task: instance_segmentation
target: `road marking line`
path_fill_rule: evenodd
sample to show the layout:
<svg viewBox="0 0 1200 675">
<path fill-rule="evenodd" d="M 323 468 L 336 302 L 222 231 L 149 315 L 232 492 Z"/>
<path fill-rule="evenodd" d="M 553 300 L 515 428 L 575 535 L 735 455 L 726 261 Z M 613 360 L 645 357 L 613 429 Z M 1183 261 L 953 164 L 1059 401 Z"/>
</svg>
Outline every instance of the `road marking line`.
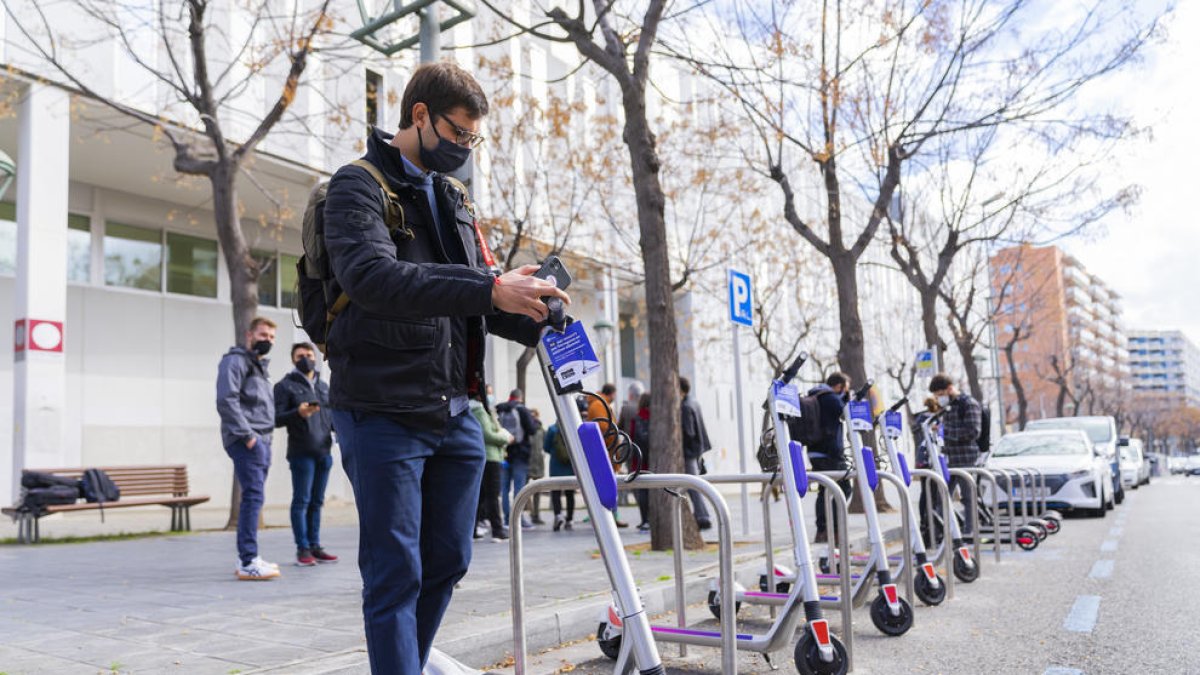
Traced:
<svg viewBox="0 0 1200 675">
<path fill-rule="evenodd" d="M 1107 578 L 1111 577 L 1114 568 L 1115 560 L 1097 560 L 1094 564 L 1090 572 L 1089 577 L 1094 579 Z"/>
<path fill-rule="evenodd" d="M 1122 536 L 1123 532 L 1123 528 L 1119 526 L 1110 528 L 1108 535 L 1109 537 L 1116 538 Z"/>
<path fill-rule="evenodd" d="M 1118 547 L 1118 542 L 1115 540 L 1107 540 L 1102 543 L 1100 550 L 1103 552 L 1113 552 L 1117 551 Z"/>
<path fill-rule="evenodd" d="M 1078 669 L 1065 667 L 1058 667 L 1056 666 L 1047 668 L 1042 675 L 1084 675 L 1083 671 Z"/>
<path fill-rule="evenodd" d="M 1064 623 L 1064 629 L 1073 632 L 1085 632 L 1090 633 L 1094 628 L 1097 622 L 1101 597 L 1092 595 L 1082 595 L 1077 597 Z"/>
</svg>

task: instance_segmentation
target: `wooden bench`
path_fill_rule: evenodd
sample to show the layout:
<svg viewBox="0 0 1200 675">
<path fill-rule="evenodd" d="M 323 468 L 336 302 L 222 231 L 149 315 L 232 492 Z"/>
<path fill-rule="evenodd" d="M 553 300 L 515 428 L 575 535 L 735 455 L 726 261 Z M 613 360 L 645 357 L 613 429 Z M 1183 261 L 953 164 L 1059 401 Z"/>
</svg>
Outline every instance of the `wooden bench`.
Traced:
<svg viewBox="0 0 1200 675">
<path fill-rule="evenodd" d="M 171 532 L 190 530 L 190 507 L 208 501 L 210 497 L 201 495 L 190 495 L 186 465 L 167 465 L 163 466 L 136 466 L 96 467 L 106 472 L 120 490 L 119 501 L 103 503 L 103 509 L 109 509 L 156 505 L 171 508 Z M 0 510 L 3 514 L 11 516 L 18 524 L 18 542 L 23 543 L 38 543 L 40 536 L 38 521 L 41 516 L 54 513 L 96 510 L 101 509 L 101 504 L 80 501 L 72 504 L 46 505 L 39 514 L 23 511 L 14 506 Z M 85 468 L 33 469 L 29 470 L 75 479 L 81 478 Z"/>
</svg>

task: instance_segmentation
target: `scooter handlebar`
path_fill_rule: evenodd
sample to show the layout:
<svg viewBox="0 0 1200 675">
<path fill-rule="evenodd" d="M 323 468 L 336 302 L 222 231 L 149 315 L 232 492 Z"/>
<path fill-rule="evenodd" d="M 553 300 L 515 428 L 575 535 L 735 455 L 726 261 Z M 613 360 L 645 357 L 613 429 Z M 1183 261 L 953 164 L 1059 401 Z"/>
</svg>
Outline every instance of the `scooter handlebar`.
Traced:
<svg viewBox="0 0 1200 675">
<path fill-rule="evenodd" d="M 892 405 L 888 410 L 889 412 L 893 412 L 897 411 L 908 403 L 908 398 L 904 397 Z"/>
<path fill-rule="evenodd" d="M 791 381 L 796 375 L 801 367 L 807 360 L 809 356 L 807 352 L 802 351 L 788 368 L 782 373 L 780 380 L 785 384 Z"/>
<path fill-rule="evenodd" d="M 869 394 L 870 389 L 873 387 L 873 380 L 868 379 L 860 389 L 854 393 L 854 400 L 864 400 Z"/>
<path fill-rule="evenodd" d="M 544 301 L 549 311 L 547 320 L 547 324 L 556 330 L 561 331 L 566 328 L 567 318 L 563 301 L 559 298 L 555 297 L 549 297 Z"/>
</svg>

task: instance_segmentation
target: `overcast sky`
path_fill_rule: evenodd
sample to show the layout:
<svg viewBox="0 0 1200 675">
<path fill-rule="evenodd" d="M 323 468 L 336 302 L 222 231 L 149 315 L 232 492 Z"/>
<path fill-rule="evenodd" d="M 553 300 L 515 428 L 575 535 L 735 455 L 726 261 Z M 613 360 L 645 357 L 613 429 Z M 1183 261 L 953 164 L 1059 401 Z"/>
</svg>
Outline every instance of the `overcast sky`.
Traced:
<svg viewBox="0 0 1200 675">
<path fill-rule="evenodd" d="M 1200 34 L 1200 1 L 1184 0 L 1169 20 L 1167 42 L 1153 46 L 1144 65 L 1111 83 L 1111 95 L 1135 114 L 1138 124 L 1154 127 L 1153 140 L 1131 147 L 1116 170 L 1126 180 L 1140 184 L 1144 190 L 1140 201 L 1129 214 L 1114 214 L 1096 236 L 1064 242 L 1063 247 L 1079 258 L 1091 273 L 1101 277 L 1122 295 L 1126 329 L 1182 329 L 1194 343 L 1200 345 L 1200 189 L 1196 164 L 1200 161 Z"/>
</svg>

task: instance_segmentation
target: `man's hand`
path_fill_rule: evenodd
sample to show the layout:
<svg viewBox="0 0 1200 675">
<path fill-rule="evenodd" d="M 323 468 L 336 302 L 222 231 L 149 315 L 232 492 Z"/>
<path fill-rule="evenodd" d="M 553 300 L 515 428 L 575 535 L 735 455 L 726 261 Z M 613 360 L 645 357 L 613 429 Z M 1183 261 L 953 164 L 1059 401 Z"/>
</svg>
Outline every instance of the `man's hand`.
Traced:
<svg viewBox="0 0 1200 675">
<path fill-rule="evenodd" d="M 257 442 L 257 436 L 252 435 L 249 441 L 246 442 L 247 449 L 252 449 L 256 446 Z"/>
<path fill-rule="evenodd" d="M 517 269 L 509 271 L 498 278 L 492 292 L 492 304 L 496 308 L 509 313 L 525 315 L 539 322 L 547 319 L 549 311 L 541 297 L 557 297 L 570 305 L 570 297 L 562 290 L 557 288 L 554 282 L 540 279 L 532 276 L 540 268 L 536 265 L 525 265 Z"/>
<path fill-rule="evenodd" d="M 316 405 L 306 402 L 300 404 L 298 411 L 299 414 L 303 419 L 307 419 L 316 413 L 319 409 L 319 405 Z"/>
</svg>

